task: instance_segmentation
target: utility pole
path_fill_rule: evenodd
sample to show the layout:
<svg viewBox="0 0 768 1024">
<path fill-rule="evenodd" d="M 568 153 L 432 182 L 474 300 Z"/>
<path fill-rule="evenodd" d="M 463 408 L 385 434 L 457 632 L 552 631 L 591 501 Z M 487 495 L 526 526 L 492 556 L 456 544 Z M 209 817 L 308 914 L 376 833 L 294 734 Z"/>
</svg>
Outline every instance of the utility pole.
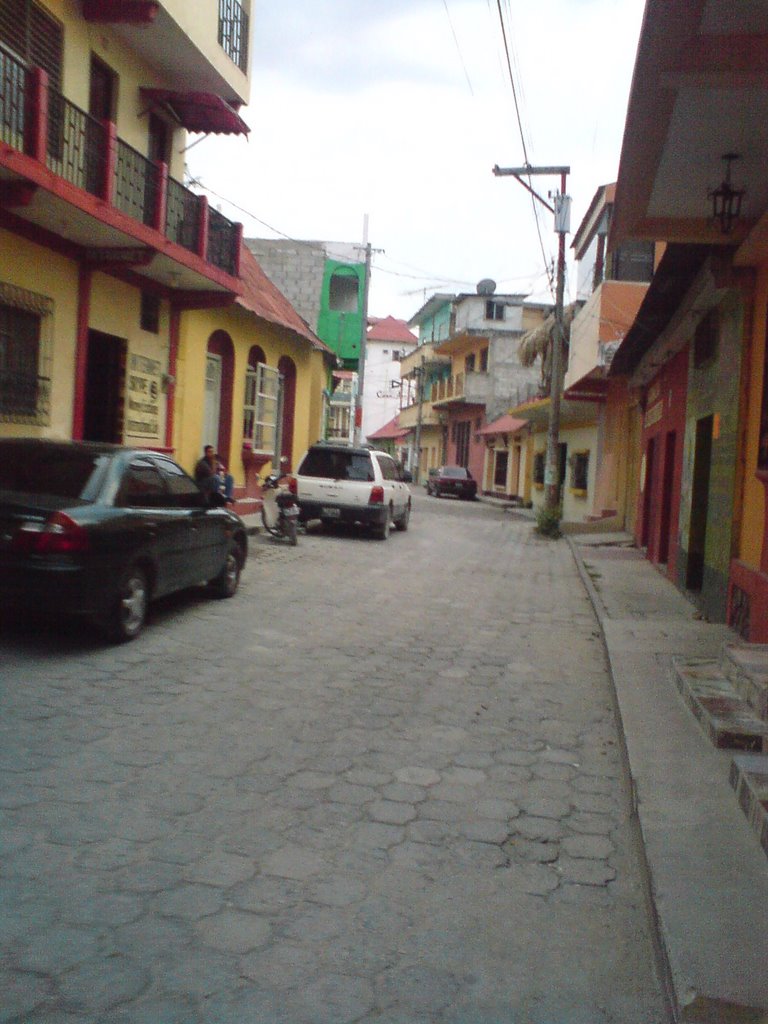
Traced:
<svg viewBox="0 0 768 1024">
<path fill-rule="evenodd" d="M 361 435 L 362 427 L 365 373 L 366 348 L 368 324 L 368 309 L 372 248 L 368 236 L 368 214 L 364 216 L 363 239 L 363 245 L 365 252 L 365 268 L 363 298 L 362 320 L 359 353 L 357 392 L 355 399 L 354 424 L 354 444 L 360 444 L 363 440 Z"/>
<path fill-rule="evenodd" d="M 415 468 L 414 479 L 416 484 L 420 484 L 421 456 L 421 438 L 423 414 L 424 381 L 425 369 L 425 357 L 422 352 L 420 366 L 415 370 L 417 381 L 417 396 L 418 404 L 417 419 L 415 439 Z"/>
<path fill-rule="evenodd" d="M 555 314 L 555 329 L 552 347 L 552 367 L 550 389 L 550 409 L 545 468 L 545 505 L 548 510 L 555 510 L 560 504 L 559 439 L 561 405 L 564 371 L 564 351 L 565 335 L 563 317 L 565 266 L 565 237 L 570 229 L 570 198 L 566 194 L 566 178 L 570 171 L 569 166 L 537 167 L 527 165 L 515 168 L 500 168 L 497 164 L 493 169 L 494 176 L 513 176 L 543 205 L 555 215 L 555 230 L 559 237 Z M 547 202 L 522 178 L 535 175 L 560 175 L 561 182 L 560 191 L 553 196 L 554 206 Z"/>
</svg>

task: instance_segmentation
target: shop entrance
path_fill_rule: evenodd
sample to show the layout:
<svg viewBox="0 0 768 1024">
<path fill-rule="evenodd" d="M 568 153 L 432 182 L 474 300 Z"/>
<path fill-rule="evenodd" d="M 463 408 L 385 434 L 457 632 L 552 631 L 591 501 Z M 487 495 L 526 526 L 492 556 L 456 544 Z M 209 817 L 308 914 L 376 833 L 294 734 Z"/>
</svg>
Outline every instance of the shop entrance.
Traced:
<svg viewBox="0 0 768 1024">
<path fill-rule="evenodd" d="M 83 440 L 122 443 L 123 412 L 127 343 L 124 339 L 89 329 L 84 406 Z"/>
</svg>

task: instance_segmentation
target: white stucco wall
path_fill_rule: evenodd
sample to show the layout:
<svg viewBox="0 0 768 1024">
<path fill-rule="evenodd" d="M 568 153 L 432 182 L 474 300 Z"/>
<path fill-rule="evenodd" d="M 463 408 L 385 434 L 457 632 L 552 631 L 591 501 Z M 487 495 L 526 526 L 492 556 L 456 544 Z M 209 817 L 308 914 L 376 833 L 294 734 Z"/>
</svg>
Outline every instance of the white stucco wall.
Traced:
<svg viewBox="0 0 768 1024">
<path fill-rule="evenodd" d="M 366 353 L 361 434 L 364 438 L 386 424 L 400 411 L 400 388 L 390 386 L 393 380 L 400 381 L 400 362 L 392 359 L 393 352 L 413 351 L 415 345 L 407 345 L 402 342 L 373 341 L 369 339 L 366 344 Z"/>
<path fill-rule="evenodd" d="M 490 296 L 472 296 L 462 299 L 457 302 L 455 313 L 455 330 L 457 334 L 467 330 L 476 330 L 491 329 L 497 331 L 522 331 L 522 306 L 523 296 L 498 294 Z M 504 320 L 492 320 L 486 319 L 486 304 L 489 300 L 504 305 Z"/>
</svg>

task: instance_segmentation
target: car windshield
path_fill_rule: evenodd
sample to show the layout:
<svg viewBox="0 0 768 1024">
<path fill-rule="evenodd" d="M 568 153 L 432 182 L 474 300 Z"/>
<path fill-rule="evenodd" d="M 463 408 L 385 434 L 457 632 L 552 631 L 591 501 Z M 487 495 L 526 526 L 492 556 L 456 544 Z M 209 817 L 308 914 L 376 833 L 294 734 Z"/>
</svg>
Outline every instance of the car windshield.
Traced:
<svg viewBox="0 0 768 1024">
<path fill-rule="evenodd" d="M 85 450 L 13 445 L 0 446 L 0 490 L 19 492 L 27 495 L 48 496 L 86 501 L 95 500 L 109 456 Z"/>
<path fill-rule="evenodd" d="M 469 473 L 464 467 L 444 467 L 441 474 L 445 477 L 455 479 L 465 479 L 469 478 Z"/>
<path fill-rule="evenodd" d="M 299 469 L 299 475 L 314 477 L 324 477 L 337 480 L 374 481 L 370 455 L 363 453 L 316 448 L 309 451 L 307 455 Z"/>
</svg>

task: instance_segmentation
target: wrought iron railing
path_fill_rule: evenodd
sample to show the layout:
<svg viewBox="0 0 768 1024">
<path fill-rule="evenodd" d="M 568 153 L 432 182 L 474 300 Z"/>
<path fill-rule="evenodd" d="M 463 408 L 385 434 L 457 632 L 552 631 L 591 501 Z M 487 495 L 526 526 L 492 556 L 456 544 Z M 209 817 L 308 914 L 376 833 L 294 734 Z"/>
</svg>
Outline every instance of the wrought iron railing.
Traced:
<svg viewBox="0 0 768 1024">
<path fill-rule="evenodd" d="M 216 266 L 233 275 L 236 271 L 236 250 L 238 230 L 236 225 L 231 222 L 215 209 L 209 209 L 208 252 L 208 260 Z"/>
<path fill-rule="evenodd" d="M 199 197 L 174 179 L 168 178 L 168 185 L 166 220 L 166 234 L 168 238 L 192 252 L 197 252 L 199 247 L 199 232 L 200 224 L 199 211 L 200 201 Z"/>
<path fill-rule="evenodd" d="M 24 140 L 26 67 L 6 50 L 0 46 L 0 140 L 18 149 L 23 149 Z"/>
<path fill-rule="evenodd" d="M 48 168 L 60 177 L 94 195 L 104 195 L 107 152 L 107 132 L 104 124 L 75 105 L 54 89 L 49 89 L 47 154 L 46 161 Z"/>
<path fill-rule="evenodd" d="M 248 64 L 248 49 L 249 21 L 247 13 L 237 0 L 219 0 L 219 18 L 218 41 L 228 56 L 243 72 L 247 72 Z"/>
<path fill-rule="evenodd" d="M 159 167 L 120 139 L 118 140 L 115 170 L 114 204 L 121 211 L 148 226 L 154 225 L 159 192 Z"/>
<path fill-rule="evenodd" d="M 111 197 L 115 207 L 146 226 L 154 227 L 163 184 L 160 166 L 118 138 L 113 181 L 107 182 L 110 136 L 109 127 L 71 102 L 50 85 L 47 91 L 47 125 L 45 161 L 48 169 L 71 184 L 101 198 Z M 29 119 L 35 113 L 27 106 L 33 102 L 29 67 L 0 45 L 0 141 L 22 152 L 32 153 L 32 144 L 26 137 Z M 203 254 L 200 235 L 202 199 L 176 180 L 167 178 L 166 223 L 159 226 L 170 240 L 195 253 Z M 238 271 L 239 227 L 215 210 L 209 210 L 205 257 L 212 265 L 233 275 Z M 237 18 L 236 0 L 222 0 L 222 6 L 233 9 L 232 17 Z"/>
</svg>

